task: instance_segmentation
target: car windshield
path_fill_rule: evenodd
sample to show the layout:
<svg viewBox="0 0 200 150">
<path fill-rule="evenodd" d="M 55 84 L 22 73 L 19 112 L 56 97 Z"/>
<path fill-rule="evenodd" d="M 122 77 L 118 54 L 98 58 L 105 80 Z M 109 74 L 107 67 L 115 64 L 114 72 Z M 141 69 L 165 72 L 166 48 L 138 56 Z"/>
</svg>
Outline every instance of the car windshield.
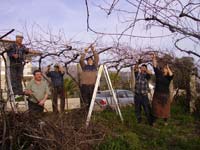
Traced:
<svg viewBox="0 0 200 150">
<path fill-rule="evenodd" d="M 132 92 L 131 91 L 127 91 L 127 96 L 129 97 L 133 97 L 134 96 Z"/>
<path fill-rule="evenodd" d="M 103 95 L 99 93 L 98 94 L 97 92 L 96 97 L 103 97 Z"/>
<path fill-rule="evenodd" d="M 109 91 L 102 91 L 101 94 L 101 96 L 106 97 L 111 97 L 111 95 Z"/>
</svg>

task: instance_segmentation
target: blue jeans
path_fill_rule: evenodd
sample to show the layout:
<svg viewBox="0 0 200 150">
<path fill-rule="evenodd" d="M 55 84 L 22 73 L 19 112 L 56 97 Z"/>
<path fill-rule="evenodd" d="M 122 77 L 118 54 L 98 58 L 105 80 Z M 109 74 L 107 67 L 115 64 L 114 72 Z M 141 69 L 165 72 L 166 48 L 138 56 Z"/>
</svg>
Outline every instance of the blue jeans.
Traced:
<svg viewBox="0 0 200 150">
<path fill-rule="evenodd" d="M 135 94 L 135 112 L 138 123 L 140 123 L 142 118 L 141 115 L 142 107 L 143 107 L 145 114 L 150 125 L 152 125 L 152 118 L 151 109 L 148 97 L 147 95 L 139 94 Z"/>
<path fill-rule="evenodd" d="M 15 95 L 21 95 L 23 92 L 22 82 L 23 76 L 23 71 L 24 67 L 22 63 L 15 63 L 11 62 L 10 65 L 10 71 L 11 83 L 13 91 Z"/>
</svg>

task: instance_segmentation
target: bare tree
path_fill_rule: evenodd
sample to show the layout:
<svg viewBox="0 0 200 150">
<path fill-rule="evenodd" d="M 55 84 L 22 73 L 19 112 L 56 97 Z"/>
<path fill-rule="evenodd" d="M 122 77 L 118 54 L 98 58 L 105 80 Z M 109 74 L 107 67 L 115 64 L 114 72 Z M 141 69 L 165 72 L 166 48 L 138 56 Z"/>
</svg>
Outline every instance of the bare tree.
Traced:
<svg viewBox="0 0 200 150">
<path fill-rule="evenodd" d="M 91 19 L 90 18 L 91 14 L 90 11 L 91 3 L 88 3 L 88 0 L 85 0 L 87 11 L 87 26 L 88 30 L 98 34 L 111 35 L 115 35 L 119 38 L 121 37 L 128 36 L 133 38 L 137 37 L 138 38 L 158 38 L 171 36 L 174 40 L 174 44 L 177 50 L 199 57 L 200 56 L 198 51 L 200 46 L 200 30 L 199 26 L 200 22 L 199 15 L 200 17 L 200 4 L 198 0 L 188 0 L 184 1 L 176 0 L 168 0 L 164 1 L 160 0 L 127 0 L 123 1 L 118 0 L 108 1 L 108 0 L 97 2 L 93 2 L 94 6 L 96 6 L 105 13 L 106 13 L 108 17 L 112 14 L 116 14 L 119 19 L 119 24 L 123 24 L 124 28 L 122 29 L 121 33 L 106 33 L 102 31 L 99 31 L 92 27 L 90 23 Z M 168 34 L 162 35 L 154 35 L 145 37 L 141 35 L 135 35 L 133 34 L 135 30 L 137 25 L 141 25 L 142 24 L 146 25 L 146 29 L 150 30 L 157 27 L 157 31 L 167 29 L 164 31 Z M 187 42 L 194 47 L 189 48 L 185 46 Z"/>
</svg>

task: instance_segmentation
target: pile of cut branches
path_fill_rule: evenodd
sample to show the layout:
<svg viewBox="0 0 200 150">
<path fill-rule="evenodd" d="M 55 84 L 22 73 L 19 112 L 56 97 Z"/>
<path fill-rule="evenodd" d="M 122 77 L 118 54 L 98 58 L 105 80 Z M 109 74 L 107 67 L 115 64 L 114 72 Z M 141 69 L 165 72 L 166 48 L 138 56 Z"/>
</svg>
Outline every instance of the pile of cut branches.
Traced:
<svg viewBox="0 0 200 150">
<path fill-rule="evenodd" d="M 78 109 L 62 114 L 57 114 L 47 113 L 40 115 L 42 116 L 36 115 L 31 115 L 25 112 L 16 114 L 12 113 L 1 113 L 0 125 L 1 130 L 0 136 L 1 134 L 0 141 L 1 141 L 0 145 L 2 149 L 34 149 L 41 150 L 39 149 L 46 150 L 55 149 L 64 150 L 85 149 L 89 150 L 94 148 L 94 145 L 98 144 L 104 139 L 105 133 L 103 127 L 99 124 L 91 122 L 88 128 L 85 127 L 85 122 L 87 113 L 82 109 Z"/>
</svg>

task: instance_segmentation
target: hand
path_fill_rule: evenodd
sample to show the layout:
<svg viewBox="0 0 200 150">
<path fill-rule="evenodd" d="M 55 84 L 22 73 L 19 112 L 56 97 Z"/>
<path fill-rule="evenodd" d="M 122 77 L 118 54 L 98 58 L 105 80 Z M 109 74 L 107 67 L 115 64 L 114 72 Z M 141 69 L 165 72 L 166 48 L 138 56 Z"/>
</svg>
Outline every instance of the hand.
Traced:
<svg viewBox="0 0 200 150">
<path fill-rule="evenodd" d="M 153 73 L 151 71 L 147 69 L 146 73 L 150 75 Z"/>
<path fill-rule="evenodd" d="M 91 43 L 90 47 L 93 52 L 95 50 L 93 45 Z"/>
<path fill-rule="evenodd" d="M 16 59 L 19 57 L 19 56 L 20 55 L 16 54 L 11 55 Z"/>
<path fill-rule="evenodd" d="M 138 59 L 137 64 L 141 64 L 142 63 L 142 59 L 140 59 L 142 58 Z"/>
<path fill-rule="evenodd" d="M 27 95 L 30 95 L 34 93 L 30 90 L 26 90 L 23 92 Z"/>
<path fill-rule="evenodd" d="M 37 53 L 38 55 L 42 55 L 43 53 L 39 51 Z"/>
<path fill-rule="evenodd" d="M 166 66 L 167 70 L 170 70 L 168 63 Z"/>
<path fill-rule="evenodd" d="M 39 101 L 38 105 L 43 106 L 44 106 L 45 102 L 45 100 L 43 99 Z"/>
<path fill-rule="evenodd" d="M 87 53 L 89 48 L 85 48 L 84 50 L 86 54 Z"/>
</svg>

